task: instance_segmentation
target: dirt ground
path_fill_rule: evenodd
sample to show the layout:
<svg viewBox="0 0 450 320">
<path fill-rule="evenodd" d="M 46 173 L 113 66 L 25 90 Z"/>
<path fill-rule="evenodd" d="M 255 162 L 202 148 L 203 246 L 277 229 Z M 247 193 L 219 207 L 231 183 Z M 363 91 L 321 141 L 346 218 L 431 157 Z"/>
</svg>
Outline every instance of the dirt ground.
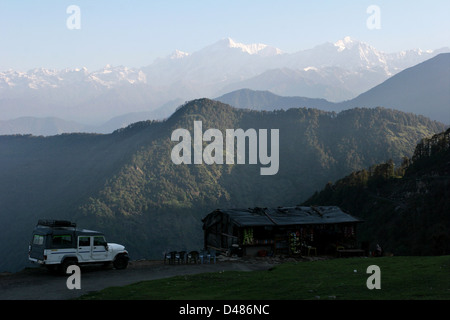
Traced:
<svg viewBox="0 0 450 320">
<path fill-rule="evenodd" d="M 205 264 L 178 264 L 172 265 L 166 264 L 162 261 L 130 261 L 128 268 L 124 270 L 106 269 L 97 266 L 81 267 L 81 290 L 69 290 L 65 284 L 69 276 L 52 274 L 42 267 L 28 268 L 18 273 L 12 274 L 0 274 L 0 300 L 65 300 L 79 297 L 84 294 L 110 287 L 127 285 L 141 281 L 165 278 L 174 276 L 210 272 L 233 271 L 243 271 L 266 270 L 283 261 L 279 259 L 263 258 L 259 259 L 255 258 L 251 259 L 224 258 L 213 263 Z"/>
</svg>

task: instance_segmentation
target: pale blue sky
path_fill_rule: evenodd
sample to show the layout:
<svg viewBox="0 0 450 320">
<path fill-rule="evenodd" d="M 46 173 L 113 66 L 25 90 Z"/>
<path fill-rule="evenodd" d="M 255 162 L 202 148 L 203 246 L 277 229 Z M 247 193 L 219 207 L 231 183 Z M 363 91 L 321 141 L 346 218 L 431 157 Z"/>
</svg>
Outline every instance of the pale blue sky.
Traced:
<svg viewBox="0 0 450 320">
<path fill-rule="evenodd" d="M 354 38 L 368 43 L 383 51 L 390 52 L 415 48 L 435 49 L 450 45 L 450 1 L 358 0 L 320 0 L 316 1 L 282 0 L 273 1 L 261 0 L 161 0 L 157 1 L 139 0 L 18 0 L 0 0 L 0 69 L 11 68 L 24 71 L 35 67 L 56 68 L 70 68 L 86 66 L 90 70 L 96 70 L 107 64 L 139 67 L 151 64 L 158 57 L 164 57 L 177 49 L 188 52 L 193 52 L 226 37 L 245 43 L 264 43 L 275 46 L 287 52 L 293 52 L 314 47 L 325 42 L 334 42 L 348 35 Z M 66 10 L 69 5 L 78 5 L 81 11 L 81 30 L 69 30 L 66 26 L 67 15 Z M 369 15 L 366 11 L 370 5 L 378 5 L 381 11 L 381 30 L 370 30 L 365 26 Z"/>
</svg>

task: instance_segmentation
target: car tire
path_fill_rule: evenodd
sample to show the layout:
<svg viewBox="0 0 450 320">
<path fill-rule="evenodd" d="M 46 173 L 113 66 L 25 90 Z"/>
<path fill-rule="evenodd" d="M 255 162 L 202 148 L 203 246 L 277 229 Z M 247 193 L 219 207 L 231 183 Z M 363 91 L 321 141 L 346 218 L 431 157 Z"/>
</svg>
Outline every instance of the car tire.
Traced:
<svg viewBox="0 0 450 320">
<path fill-rule="evenodd" d="M 67 270 L 69 266 L 73 265 L 77 265 L 77 261 L 74 259 L 65 259 L 61 264 L 59 269 L 59 273 L 63 275 L 65 275 L 67 274 Z"/>
<path fill-rule="evenodd" d="M 128 265 L 128 259 L 127 257 L 123 255 L 118 255 L 114 261 L 113 260 L 113 265 L 115 269 L 120 269 L 118 270 L 126 269 Z"/>
</svg>

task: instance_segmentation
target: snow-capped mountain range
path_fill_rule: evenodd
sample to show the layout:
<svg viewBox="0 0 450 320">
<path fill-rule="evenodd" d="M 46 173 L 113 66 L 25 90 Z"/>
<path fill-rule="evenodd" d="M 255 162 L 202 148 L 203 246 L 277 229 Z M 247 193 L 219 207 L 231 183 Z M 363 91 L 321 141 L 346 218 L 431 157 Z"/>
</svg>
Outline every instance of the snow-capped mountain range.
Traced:
<svg viewBox="0 0 450 320">
<path fill-rule="evenodd" d="M 32 69 L 27 72 L 21 72 L 10 70 L 0 72 L 0 89 L 28 88 L 32 89 L 49 88 L 60 88 L 66 86 L 79 85 L 77 84 L 84 83 L 95 86 L 110 88 L 123 84 L 146 83 L 146 76 L 142 71 L 135 69 L 130 69 L 126 67 L 114 67 L 107 65 L 101 70 L 90 72 L 85 67 L 74 69 L 52 70 L 41 68 Z"/>
<path fill-rule="evenodd" d="M 223 39 L 194 53 L 188 53 L 178 50 L 166 57 L 157 59 L 150 65 L 139 68 L 128 68 L 124 66 L 106 66 L 100 70 L 90 71 L 85 68 L 54 70 L 40 68 L 22 72 L 11 70 L 0 72 L 0 120 L 7 120 L 25 116 L 40 117 L 56 117 L 88 123 L 101 123 L 120 115 L 132 112 L 153 111 L 164 105 L 170 109 L 172 101 L 184 101 L 201 97 L 213 98 L 234 90 L 245 88 L 256 90 L 268 90 L 279 95 L 302 96 L 312 98 L 323 98 L 335 102 L 351 99 L 377 85 L 404 69 L 429 59 L 442 52 L 450 52 L 449 48 L 425 51 L 417 49 L 393 53 L 382 52 L 366 43 L 346 37 L 334 43 L 326 43 L 307 50 L 290 53 L 266 44 L 242 44 L 229 38 Z"/>
</svg>

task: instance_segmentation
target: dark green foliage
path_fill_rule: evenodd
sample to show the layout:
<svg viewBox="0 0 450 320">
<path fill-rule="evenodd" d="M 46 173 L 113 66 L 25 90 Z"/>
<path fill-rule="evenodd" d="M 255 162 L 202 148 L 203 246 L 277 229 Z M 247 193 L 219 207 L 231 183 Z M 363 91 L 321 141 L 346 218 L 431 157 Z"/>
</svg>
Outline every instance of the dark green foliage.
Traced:
<svg viewBox="0 0 450 320">
<path fill-rule="evenodd" d="M 13 270 L 25 266 L 28 243 L 34 225 L 41 217 L 76 221 L 79 226 L 105 232 L 109 241 L 123 243 L 129 248 L 132 259 L 145 258 L 160 258 L 164 250 L 199 249 L 202 245 L 203 233 L 201 227 L 201 219 L 216 208 L 295 205 L 304 200 L 328 181 L 334 181 L 350 173 L 390 159 L 399 164 L 404 157 L 411 157 L 418 141 L 444 129 L 443 125 L 419 116 L 381 108 L 348 110 L 339 114 L 304 108 L 284 111 L 264 112 L 240 110 L 212 100 L 200 99 L 188 103 L 177 110 L 170 118 L 163 122 L 146 121 L 137 123 L 108 135 L 74 134 L 49 137 L 17 136 L 0 136 L 0 223 L 3 227 L 0 237 L 0 270 Z M 180 128 L 188 129 L 192 133 L 194 120 L 202 120 L 204 132 L 207 128 L 228 129 L 280 129 L 280 170 L 275 176 L 260 176 L 259 165 L 174 165 L 169 154 L 176 143 L 170 140 L 173 130 Z M 387 176 L 393 175 L 390 167 L 385 170 Z"/>
<path fill-rule="evenodd" d="M 360 228 L 361 240 L 369 241 L 373 244 L 380 243 L 385 250 L 398 254 L 419 255 L 450 254 L 450 129 L 430 138 L 423 139 L 417 146 L 411 160 L 404 158 L 400 167 L 395 169 L 392 162 L 372 166 L 369 170 L 362 170 L 354 172 L 333 184 L 327 184 L 321 192 L 317 192 L 303 204 L 336 205 L 364 219 L 365 223 Z"/>
</svg>

